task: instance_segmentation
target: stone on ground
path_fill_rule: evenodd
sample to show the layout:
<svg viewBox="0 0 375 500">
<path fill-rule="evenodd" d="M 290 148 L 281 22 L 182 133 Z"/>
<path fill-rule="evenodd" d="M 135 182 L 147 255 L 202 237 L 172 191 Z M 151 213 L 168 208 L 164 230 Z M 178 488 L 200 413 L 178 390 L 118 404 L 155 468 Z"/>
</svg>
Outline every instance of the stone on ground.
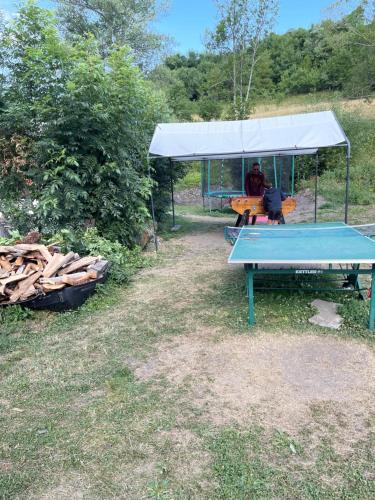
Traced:
<svg viewBox="0 0 375 500">
<path fill-rule="evenodd" d="M 318 309 L 318 313 L 309 319 L 310 323 L 325 327 L 336 329 L 339 329 L 342 323 L 343 319 L 341 316 L 337 314 L 337 308 L 339 304 L 332 302 L 316 299 L 310 304 Z"/>
</svg>

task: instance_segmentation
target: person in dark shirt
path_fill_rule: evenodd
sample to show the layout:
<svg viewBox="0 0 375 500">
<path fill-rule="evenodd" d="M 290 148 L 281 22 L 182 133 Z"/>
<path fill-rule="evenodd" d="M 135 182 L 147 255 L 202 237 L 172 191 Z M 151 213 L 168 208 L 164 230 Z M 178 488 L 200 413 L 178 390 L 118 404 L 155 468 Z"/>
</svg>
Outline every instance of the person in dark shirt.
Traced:
<svg viewBox="0 0 375 500">
<path fill-rule="evenodd" d="M 264 174 L 260 170 L 260 166 L 258 162 L 254 162 L 251 171 L 246 174 L 245 181 L 245 191 L 247 196 L 263 196 L 265 188 L 264 189 L 265 182 L 265 178 Z"/>
<path fill-rule="evenodd" d="M 286 200 L 286 195 L 278 188 L 273 188 L 271 182 L 265 186 L 265 190 L 263 198 L 263 202 L 265 210 L 268 214 L 268 224 L 279 224 L 280 220 L 282 216 L 282 201 Z"/>
<path fill-rule="evenodd" d="M 252 168 L 252 170 L 246 174 L 245 181 L 245 191 L 247 196 L 263 196 L 265 189 L 265 178 L 264 174 L 260 170 L 260 165 L 258 162 L 254 162 Z M 257 217 L 255 214 L 252 218 L 252 225 L 255 225 Z"/>
</svg>

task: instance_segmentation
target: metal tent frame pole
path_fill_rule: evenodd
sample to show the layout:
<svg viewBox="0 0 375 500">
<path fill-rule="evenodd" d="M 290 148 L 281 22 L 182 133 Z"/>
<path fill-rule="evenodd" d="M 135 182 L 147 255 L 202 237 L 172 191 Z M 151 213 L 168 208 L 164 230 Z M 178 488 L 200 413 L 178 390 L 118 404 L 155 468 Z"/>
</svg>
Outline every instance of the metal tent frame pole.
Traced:
<svg viewBox="0 0 375 500">
<path fill-rule="evenodd" d="M 153 195 L 153 190 L 151 186 L 150 195 L 151 210 L 153 225 L 153 232 L 155 248 L 155 251 L 158 252 L 158 248 L 157 231 L 156 226 L 155 209 Z M 149 158 L 147 158 L 148 166 L 148 175 L 150 182 L 150 183 L 152 187 L 152 182 L 151 169 L 150 162 Z"/>
<path fill-rule="evenodd" d="M 349 197 L 350 177 L 350 158 L 351 148 L 350 143 L 347 144 L 346 161 L 346 181 L 345 202 L 345 212 L 344 221 L 347 225 L 348 221 L 348 213 Z"/>
<path fill-rule="evenodd" d="M 318 186 L 318 178 L 319 160 L 319 156 L 317 151 L 316 155 L 315 170 L 315 186 L 314 205 L 314 223 L 317 223 L 317 206 Z"/>
<path fill-rule="evenodd" d="M 292 176 L 291 183 L 292 183 L 291 188 L 291 194 L 292 198 L 294 196 L 295 182 L 295 157 L 293 154 L 292 159 L 292 167 L 291 178 Z"/>
<path fill-rule="evenodd" d="M 176 224 L 175 223 L 175 212 L 174 193 L 174 187 L 172 173 L 172 162 L 171 158 L 169 158 L 170 178 L 171 195 L 172 215 L 172 227 L 174 228 Z"/>
</svg>

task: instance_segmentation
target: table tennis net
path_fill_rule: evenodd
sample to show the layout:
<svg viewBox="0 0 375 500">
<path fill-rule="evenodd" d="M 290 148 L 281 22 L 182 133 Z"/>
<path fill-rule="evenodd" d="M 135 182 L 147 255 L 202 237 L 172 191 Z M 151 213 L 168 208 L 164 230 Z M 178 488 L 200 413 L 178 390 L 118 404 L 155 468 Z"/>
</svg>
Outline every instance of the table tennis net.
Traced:
<svg viewBox="0 0 375 500">
<path fill-rule="evenodd" d="M 259 226 L 231 227 L 225 227 L 225 238 L 233 243 L 236 239 L 252 240 L 257 239 L 296 238 L 300 237 L 309 238 L 345 237 L 346 238 L 362 236 L 366 236 L 371 238 L 375 237 L 375 223 L 370 224 L 352 225 L 325 226 L 313 227 L 299 227 L 296 225 Z"/>
</svg>

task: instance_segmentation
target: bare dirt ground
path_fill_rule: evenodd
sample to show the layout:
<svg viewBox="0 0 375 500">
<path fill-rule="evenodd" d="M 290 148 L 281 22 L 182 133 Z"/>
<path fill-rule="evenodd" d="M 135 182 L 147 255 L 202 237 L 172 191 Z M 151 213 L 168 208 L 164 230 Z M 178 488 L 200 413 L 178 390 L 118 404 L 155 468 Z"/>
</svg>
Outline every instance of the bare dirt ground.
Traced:
<svg viewBox="0 0 375 500">
<path fill-rule="evenodd" d="M 187 387 L 186 399 L 200 410 L 202 420 L 217 425 L 258 423 L 267 428 L 281 428 L 295 435 L 311 421 L 312 412 L 318 407 L 328 408 L 327 421 L 339 414 L 344 430 L 337 439 L 337 446 L 342 449 L 368 431 L 366 423 L 368 415 L 375 411 L 375 355 L 367 345 L 357 341 L 334 338 L 327 329 L 327 336 L 316 335 L 313 330 L 308 330 L 301 336 L 286 331 L 273 335 L 257 330 L 257 335 L 233 335 L 233 331 L 225 327 L 210 328 L 202 324 L 200 316 L 189 318 L 186 334 L 159 345 L 158 352 L 136 368 L 135 374 L 141 380 L 165 379 L 176 389 Z M 177 244 L 181 253 L 177 259 L 163 267 L 147 271 L 156 281 L 167 278 L 169 294 L 173 294 L 178 290 L 186 290 L 182 297 L 176 292 L 174 306 L 179 308 L 179 302 L 194 301 L 194 290 L 200 275 L 207 266 L 216 273 L 217 279 L 229 269 L 226 260 L 229 250 L 222 236 L 222 221 L 215 218 L 210 231 L 193 233 L 167 243 L 168 251 Z M 152 292 L 148 289 L 147 300 L 152 300 Z M 144 292 L 139 288 L 138 298 L 144 297 Z"/>
</svg>

